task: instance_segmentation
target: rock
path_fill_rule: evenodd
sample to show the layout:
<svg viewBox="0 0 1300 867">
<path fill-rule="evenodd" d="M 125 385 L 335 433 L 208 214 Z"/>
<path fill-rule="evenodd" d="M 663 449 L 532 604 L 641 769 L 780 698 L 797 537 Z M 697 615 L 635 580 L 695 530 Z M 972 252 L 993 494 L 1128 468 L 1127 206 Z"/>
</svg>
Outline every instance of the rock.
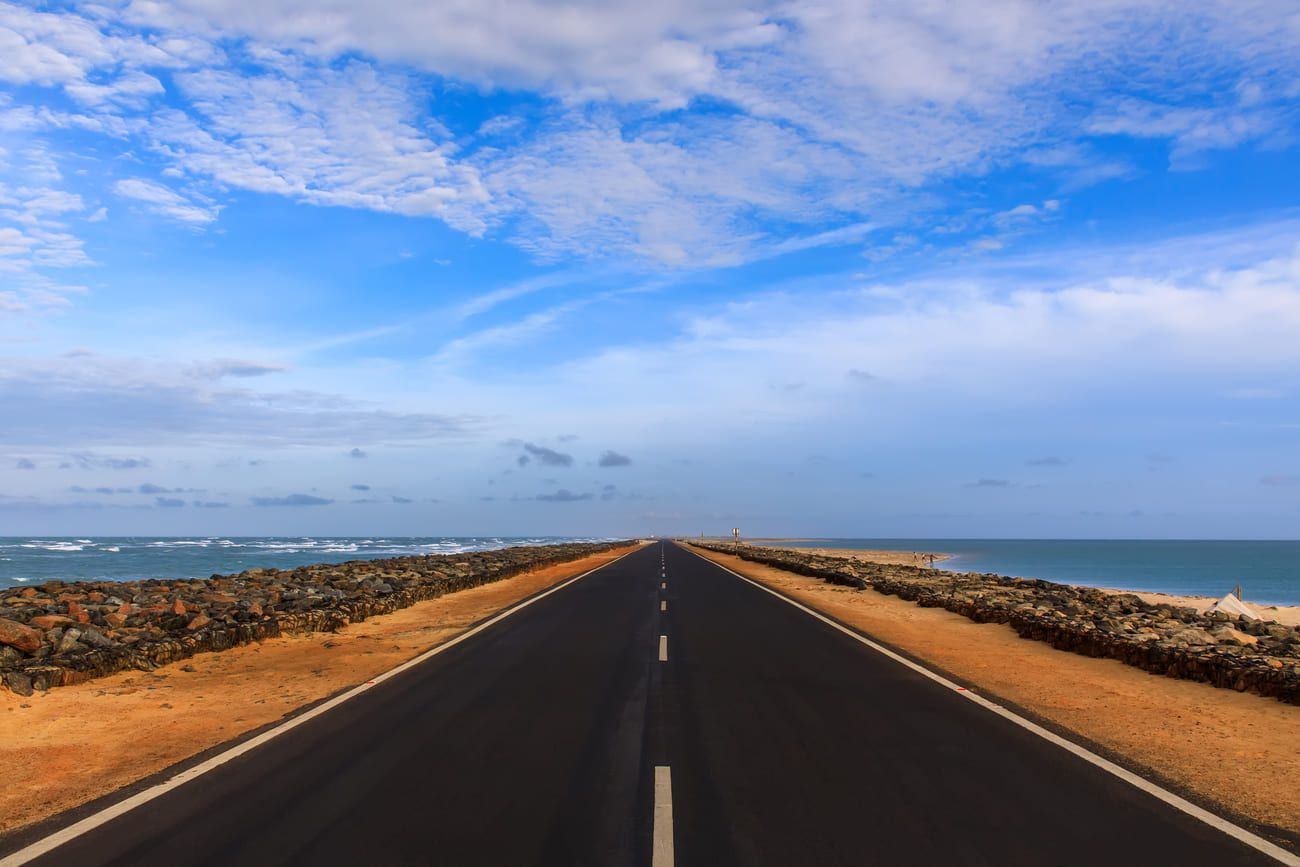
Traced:
<svg viewBox="0 0 1300 867">
<path fill-rule="evenodd" d="M 200 612 L 193 617 L 186 626 L 188 630 L 193 631 L 201 628 L 212 622 L 208 616 Z"/>
<path fill-rule="evenodd" d="M 67 610 L 68 616 L 78 623 L 87 623 L 90 619 L 89 615 L 80 605 L 76 600 L 67 600 Z"/>
<path fill-rule="evenodd" d="M 79 648 L 81 646 L 79 640 L 82 634 L 80 630 L 73 628 L 69 628 L 63 634 L 59 642 L 57 649 L 57 653 L 67 653 Z"/>
<path fill-rule="evenodd" d="M 127 617 L 121 613 L 113 612 L 104 616 L 104 621 L 107 626 L 112 629 L 119 629 L 125 626 L 127 622 Z"/>
<path fill-rule="evenodd" d="M 1209 645 L 1217 643 L 1217 639 L 1211 634 L 1204 629 L 1191 627 L 1175 632 L 1171 637 L 1174 641 L 1183 642 L 1190 645 Z"/>
<path fill-rule="evenodd" d="M 1225 626 L 1215 630 L 1211 633 L 1216 640 L 1221 643 L 1227 643 L 1229 642 L 1241 645 L 1256 645 L 1260 642 L 1257 637 L 1242 632 L 1230 626 Z"/>
<path fill-rule="evenodd" d="M 0 644 L 10 646 L 27 653 L 35 652 L 42 644 L 41 632 L 16 621 L 0 618 Z"/>
<path fill-rule="evenodd" d="M 81 641 L 92 646 L 102 648 L 107 648 L 115 646 L 115 642 L 97 630 L 93 629 L 85 629 L 81 635 Z"/>
<path fill-rule="evenodd" d="M 33 618 L 28 622 L 30 626 L 44 630 L 51 630 L 55 628 L 72 625 L 75 621 L 65 615 L 39 615 Z"/>
<path fill-rule="evenodd" d="M 33 695 L 34 691 L 31 678 L 19 672 L 13 671 L 5 672 L 4 679 L 5 685 L 13 692 L 17 695 L 27 697 Z"/>
<path fill-rule="evenodd" d="M 182 616 L 187 613 L 187 609 L 183 601 L 178 597 L 176 597 L 173 602 L 171 608 L 171 613 L 178 616 Z"/>
</svg>

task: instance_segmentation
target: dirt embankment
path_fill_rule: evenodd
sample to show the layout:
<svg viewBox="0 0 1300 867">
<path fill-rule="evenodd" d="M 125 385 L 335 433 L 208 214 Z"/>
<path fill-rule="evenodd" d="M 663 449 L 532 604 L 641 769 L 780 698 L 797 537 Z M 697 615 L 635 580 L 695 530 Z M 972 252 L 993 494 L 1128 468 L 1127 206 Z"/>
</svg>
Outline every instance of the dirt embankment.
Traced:
<svg viewBox="0 0 1300 867">
<path fill-rule="evenodd" d="M 1285 831 L 1295 843 L 1300 830 L 1300 707 L 1268 698 L 1150 674 L 1115 660 L 1086 657 L 1022 638 L 1007 624 L 977 622 L 941 608 L 928 608 L 869 589 L 851 589 L 721 553 L 696 548 L 700 554 L 825 613 L 1007 702 L 1134 762 L 1171 784 L 1239 816 Z"/>
<path fill-rule="evenodd" d="M 0 795 L 0 835 L 97 798 L 364 681 L 450 639 L 499 610 L 576 575 L 614 560 L 637 546 L 627 546 L 420 602 L 402 610 L 354 623 L 334 633 L 308 633 L 266 640 L 218 652 L 204 653 L 146 672 L 124 672 L 26 698 L 0 689 L 0 767 L 5 769 Z"/>
</svg>

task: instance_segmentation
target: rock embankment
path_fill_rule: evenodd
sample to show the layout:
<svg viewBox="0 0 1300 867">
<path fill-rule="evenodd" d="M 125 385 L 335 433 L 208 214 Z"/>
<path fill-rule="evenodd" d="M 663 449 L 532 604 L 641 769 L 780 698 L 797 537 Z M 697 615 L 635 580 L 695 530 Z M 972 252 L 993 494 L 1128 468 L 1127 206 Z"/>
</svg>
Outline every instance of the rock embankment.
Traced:
<svg viewBox="0 0 1300 867">
<path fill-rule="evenodd" d="M 206 579 L 79 582 L 52 581 L 41 585 L 0 590 L 0 683 L 22 695 L 130 669 L 148 670 L 205 651 L 214 651 L 293 632 L 332 631 L 365 618 L 402 609 L 426 599 L 508 578 L 523 572 L 608 551 L 630 542 L 519 547 L 452 555 L 417 556 L 307 566 L 290 570 L 254 569 L 233 575 L 214 575 Z"/>
<path fill-rule="evenodd" d="M 699 547 L 849 587 L 894 595 L 926 607 L 941 607 L 980 622 L 1009 623 L 1021 637 L 1043 641 L 1055 647 L 1090 656 L 1115 659 L 1150 672 L 1273 697 L 1292 704 L 1300 704 L 1300 629 L 1282 624 L 1232 617 L 1221 613 L 1201 614 L 1195 608 L 1149 604 L 1132 594 L 1117 594 L 1084 587 L 980 573 L 958 573 L 906 566 L 893 566 L 787 550 L 728 544 L 691 543 Z"/>
</svg>

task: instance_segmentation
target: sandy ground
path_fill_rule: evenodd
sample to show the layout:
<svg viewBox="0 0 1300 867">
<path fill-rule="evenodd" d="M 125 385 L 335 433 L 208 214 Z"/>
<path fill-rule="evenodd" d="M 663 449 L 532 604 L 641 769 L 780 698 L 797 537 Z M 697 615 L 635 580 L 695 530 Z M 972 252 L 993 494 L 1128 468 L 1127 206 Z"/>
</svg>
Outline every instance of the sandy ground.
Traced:
<svg viewBox="0 0 1300 867">
<path fill-rule="evenodd" d="M 869 590 L 856 591 L 702 549 L 701 553 L 987 691 L 1154 771 L 1159 777 L 1252 820 L 1300 835 L 1300 708 L 1254 695 L 1149 674 L 1116 661 L 1090 658 L 1055 649 L 1044 643 L 1021 639 L 1008 625 L 976 623 L 944 609 L 926 608 Z"/>
<path fill-rule="evenodd" d="M 341 632 L 290 636 L 216 653 L 207 653 L 149 672 L 127 672 L 25 698 L 0 690 L 0 835 L 113 791 L 309 704 L 351 687 L 457 635 L 488 615 L 540 590 L 616 558 L 628 548 L 558 565 L 417 604 L 404 610 L 351 625 Z"/>
</svg>

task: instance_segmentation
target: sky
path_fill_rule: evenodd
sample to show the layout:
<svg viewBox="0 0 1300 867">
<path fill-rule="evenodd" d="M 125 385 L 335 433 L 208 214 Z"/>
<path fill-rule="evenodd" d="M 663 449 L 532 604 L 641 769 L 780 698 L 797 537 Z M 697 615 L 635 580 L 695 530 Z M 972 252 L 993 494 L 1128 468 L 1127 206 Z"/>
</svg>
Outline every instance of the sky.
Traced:
<svg viewBox="0 0 1300 867">
<path fill-rule="evenodd" d="M 1300 516 L 1300 11 L 1290 2 L 827 0 L 788 2 L 205 0 L 0 3 L 0 535 L 215 534 L 606 535 L 729 533 L 850 537 L 1297 538 Z"/>
</svg>

